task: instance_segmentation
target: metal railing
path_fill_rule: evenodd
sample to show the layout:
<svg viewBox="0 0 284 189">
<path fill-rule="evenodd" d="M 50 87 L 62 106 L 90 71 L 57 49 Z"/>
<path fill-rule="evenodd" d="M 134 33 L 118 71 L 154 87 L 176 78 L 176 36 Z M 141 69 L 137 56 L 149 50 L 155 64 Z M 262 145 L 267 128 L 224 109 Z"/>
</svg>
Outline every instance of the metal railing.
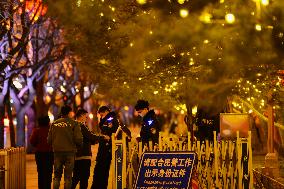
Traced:
<svg viewBox="0 0 284 189">
<path fill-rule="evenodd" d="M 25 149 L 24 147 L 20 147 L 18 148 L 14 148 L 0 149 L 0 189 L 25 189 L 26 187 L 26 156 Z"/>
<path fill-rule="evenodd" d="M 266 175 L 265 175 L 258 171 L 254 169 L 253 171 L 254 179 L 254 188 L 259 189 L 284 189 L 284 184 Z"/>
<path fill-rule="evenodd" d="M 151 141 L 147 146 L 142 146 L 142 142 L 137 143 L 134 139 L 128 143 L 125 136 L 120 140 L 115 140 L 114 135 L 112 141 L 112 152 L 115 156 L 113 154 L 112 168 L 111 168 L 114 179 L 113 186 L 122 186 L 118 188 L 131 188 L 137 174 L 138 168 L 137 164 L 139 159 L 145 151 L 192 151 L 196 152 L 198 161 L 196 167 L 197 178 L 196 179 L 200 188 L 235 188 L 242 189 L 253 188 L 252 156 L 251 141 L 251 132 L 249 132 L 248 138 L 240 138 L 238 134 L 236 140 L 228 140 L 218 141 L 216 132 L 214 132 L 214 141 L 197 141 L 191 142 L 190 137 L 187 138 L 171 137 L 165 135 L 161 131 L 158 145 L 153 145 Z M 188 136 L 191 136 L 189 132 Z"/>
</svg>

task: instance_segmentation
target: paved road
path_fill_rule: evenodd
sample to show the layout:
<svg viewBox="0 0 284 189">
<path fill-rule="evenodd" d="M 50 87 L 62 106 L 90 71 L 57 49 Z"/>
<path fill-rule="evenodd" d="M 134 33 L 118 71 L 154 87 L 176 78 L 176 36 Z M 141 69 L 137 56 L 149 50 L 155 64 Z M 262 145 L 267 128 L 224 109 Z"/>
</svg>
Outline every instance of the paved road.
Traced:
<svg viewBox="0 0 284 189">
<path fill-rule="evenodd" d="M 34 155 L 30 154 L 29 154 L 27 155 L 26 156 L 26 169 L 27 174 L 26 177 L 27 181 L 26 186 L 27 189 L 36 189 L 38 188 L 37 179 L 37 173 L 35 160 Z M 91 175 L 89 181 L 89 187 L 91 186 L 92 180 L 93 171 L 95 162 L 96 154 L 98 146 L 99 145 L 96 145 L 92 146 L 93 155 L 92 160 Z M 61 186 L 60 189 L 63 189 L 63 182 L 61 182 Z M 61 181 L 63 181 L 63 176 L 62 179 Z M 79 188 L 79 185 L 76 187 Z"/>
</svg>

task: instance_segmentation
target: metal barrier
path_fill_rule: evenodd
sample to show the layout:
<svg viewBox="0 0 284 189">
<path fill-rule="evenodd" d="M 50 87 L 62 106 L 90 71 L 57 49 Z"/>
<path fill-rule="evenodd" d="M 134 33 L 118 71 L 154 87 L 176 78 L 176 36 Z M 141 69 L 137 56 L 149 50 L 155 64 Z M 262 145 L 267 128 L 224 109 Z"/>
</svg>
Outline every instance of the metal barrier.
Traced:
<svg viewBox="0 0 284 189">
<path fill-rule="evenodd" d="M 25 149 L 24 147 L 20 147 L 18 148 L 14 148 L 0 149 L 0 189 L 25 189 L 26 187 L 26 158 Z"/>
<path fill-rule="evenodd" d="M 253 171 L 254 179 L 254 187 L 257 189 L 284 189 L 284 184 L 283 184 L 272 178 L 265 175 L 258 171 L 254 169 Z"/>
<path fill-rule="evenodd" d="M 196 180 L 198 182 L 199 188 L 234 188 L 242 189 L 253 188 L 252 154 L 251 143 L 251 132 L 249 132 L 248 138 L 240 138 L 237 132 L 237 139 L 233 141 L 231 140 L 218 141 L 214 131 L 214 141 L 196 141 L 192 143 L 189 138 L 180 138 L 176 136 L 171 137 L 167 136 L 163 133 L 160 133 L 159 144 L 154 146 L 151 142 L 146 146 L 142 146 L 142 142 L 138 143 L 133 140 L 131 142 L 127 142 L 125 135 L 121 140 L 112 140 L 113 153 L 115 157 L 112 162 L 113 186 L 120 186 L 116 189 L 132 188 L 132 186 L 136 176 L 138 167 L 137 165 L 140 158 L 144 151 L 193 151 L 197 153 L 196 172 L 197 177 Z M 189 132 L 188 136 L 191 136 Z"/>
</svg>

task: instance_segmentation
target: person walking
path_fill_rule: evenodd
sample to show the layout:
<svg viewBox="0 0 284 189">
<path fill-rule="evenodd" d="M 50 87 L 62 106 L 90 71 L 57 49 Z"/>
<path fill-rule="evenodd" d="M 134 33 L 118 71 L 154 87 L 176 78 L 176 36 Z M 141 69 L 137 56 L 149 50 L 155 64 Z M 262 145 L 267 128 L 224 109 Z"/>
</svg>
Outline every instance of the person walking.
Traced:
<svg viewBox="0 0 284 189">
<path fill-rule="evenodd" d="M 51 189 L 52 176 L 53 168 L 53 157 L 52 146 L 47 143 L 47 139 L 48 133 L 50 126 L 50 120 L 48 116 L 43 116 L 38 119 L 38 127 L 33 129 L 32 133 L 30 137 L 30 142 L 35 148 L 35 158 L 37 166 L 38 178 L 38 188 L 41 189 Z"/>
<path fill-rule="evenodd" d="M 48 143 L 52 145 L 53 150 L 54 154 L 54 170 L 53 189 L 59 189 L 60 185 L 60 182 L 62 175 L 64 169 L 64 189 L 71 189 L 72 179 L 72 174 L 74 166 L 74 162 L 77 146 L 81 146 L 83 139 L 79 124 L 74 120 L 72 118 L 72 114 L 73 114 L 72 110 L 70 106 L 63 106 L 61 109 L 61 117 L 55 121 L 52 124 L 48 134 Z"/>
<path fill-rule="evenodd" d="M 110 140 L 110 136 L 104 135 L 99 136 L 94 134 L 89 130 L 87 124 L 86 126 L 87 116 L 87 111 L 83 109 L 79 109 L 76 113 L 75 118 L 76 116 L 76 121 L 79 122 L 81 130 L 83 137 L 83 146 L 79 148 L 76 154 L 72 180 L 72 189 L 75 189 L 78 183 L 80 182 L 80 189 L 87 189 L 88 187 L 88 180 L 90 175 L 91 159 L 92 156 L 91 145 L 96 143 L 100 141 L 106 141 Z"/>
<path fill-rule="evenodd" d="M 138 115 L 142 117 L 142 125 L 140 133 L 140 138 L 138 138 L 138 140 L 142 140 L 143 145 L 148 143 L 150 141 L 154 142 L 153 143 L 153 144 L 157 144 L 159 140 L 159 138 L 160 124 L 154 111 L 149 109 L 149 105 L 148 101 L 142 100 L 138 100 L 135 106 L 135 110 L 137 111 Z"/>
<path fill-rule="evenodd" d="M 111 149 L 111 140 L 109 141 L 100 141 L 99 144 L 98 152 L 96 160 L 96 164 L 94 170 L 93 178 L 92 189 L 107 189 L 109 173 L 110 166 L 112 157 Z M 119 126 L 119 122 L 115 113 L 116 112 L 111 112 L 109 108 L 107 106 L 103 106 L 99 108 L 98 113 L 100 116 L 99 128 L 100 128 L 102 134 L 111 137 L 112 134 L 116 132 Z"/>
</svg>

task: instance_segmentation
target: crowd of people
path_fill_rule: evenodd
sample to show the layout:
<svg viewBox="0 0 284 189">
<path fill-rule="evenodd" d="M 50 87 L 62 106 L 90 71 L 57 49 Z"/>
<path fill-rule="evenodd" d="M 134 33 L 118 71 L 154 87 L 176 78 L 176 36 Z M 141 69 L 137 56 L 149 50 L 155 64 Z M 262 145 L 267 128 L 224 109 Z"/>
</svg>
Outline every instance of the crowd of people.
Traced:
<svg viewBox="0 0 284 189">
<path fill-rule="evenodd" d="M 98 143 L 99 144 L 93 176 L 92 189 L 107 189 L 109 173 L 112 158 L 111 137 L 114 133 L 116 137 L 119 137 L 119 130 L 124 131 L 127 135 L 131 137 L 130 131 L 126 128 L 120 125 L 119 120 L 115 112 L 112 112 L 108 106 L 101 106 L 98 110 L 100 135 L 97 135 L 90 131 L 86 123 L 88 112 L 83 109 L 79 109 L 73 118 L 74 113 L 70 106 L 65 105 L 61 109 L 60 117 L 51 124 L 48 115 L 38 119 L 38 127 L 34 129 L 30 139 L 31 144 L 36 148 L 35 154 L 38 176 L 38 189 L 50 189 L 52 181 L 52 172 L 54 173 L 53 184 L 53 189 L 59 189 L 62 175 L 64 171 L 64 189 L 75 189 L 79 182 L 81 189 L 87 189 L 90 175 L 91 161 L 92 154 L 91 145 Z M 142 117 L 140 137 L 136 139 L 145 143 L 151 141 L 158 144 L 159 132 L 161 127 L 154 110 L 150 110 L 148 101 L 142 100 L 138 100 L 135 106 L 137 113 Z"/>
</svg>

